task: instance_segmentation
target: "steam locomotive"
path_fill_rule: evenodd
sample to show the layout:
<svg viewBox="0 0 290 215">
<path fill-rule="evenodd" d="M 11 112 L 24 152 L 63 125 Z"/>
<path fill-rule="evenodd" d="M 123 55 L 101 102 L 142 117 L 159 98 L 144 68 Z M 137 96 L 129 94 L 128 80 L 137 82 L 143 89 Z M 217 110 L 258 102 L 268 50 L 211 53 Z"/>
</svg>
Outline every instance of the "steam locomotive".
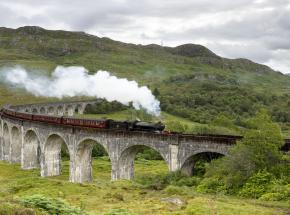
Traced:
<svg viewBox="0 0 290 215">
<path fill-rule="evenodd" d="M 18 112 L 7 108 L 3 108 L 0 113 L 0 115 L 3 115 L 14 118 L 26 120 L 33 121 L 49 123 L 64 125 L 71 126 L 76 126 L 92 128 L 105 129 L 115 130 L 134 131 L 141 131 L 154 132 L 158 133 L 164 131 L 165 126 L 162 122 L 155 123 L 151 123 L 140 121 L 134 120 L 136 121 L 117 121 L 110 119 L 86 119 L 76 118 L 64 116 L 51 116 L 47 115 L 31 114 L 22 112 Z"/>
</svg>

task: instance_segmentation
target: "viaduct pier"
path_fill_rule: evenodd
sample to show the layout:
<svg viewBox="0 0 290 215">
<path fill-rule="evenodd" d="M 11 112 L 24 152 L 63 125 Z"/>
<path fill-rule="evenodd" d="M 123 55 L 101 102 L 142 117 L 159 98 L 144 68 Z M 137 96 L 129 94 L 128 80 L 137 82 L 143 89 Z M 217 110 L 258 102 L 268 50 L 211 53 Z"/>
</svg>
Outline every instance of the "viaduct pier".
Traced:
<svg viewBox="0 0 290 215">
<path fill-rule="evenodd" d="M 3 107 L 0 117 L 0 159 L 12 163 L 20 163 L 22 169 L 30 169 L 39 168 L 42 177 L 61 175 L 61 148 L 63 144 L 67 146 L 70 158 L 69 177 L 70 182 L 77 183 L 82 183 L 92 181 L 92 151 L 95 144 L 99 144 L 103 146 L 107 152 L 111 162 L 111 176 L 112 180 L 125 179 L 132 179 L 134 176 L 134 161 L 136 154 L 146 146 L 158 152 L 167 164 L 169 171 L 173 171 L 180 170 L 191 176 L 194 163 L 195 156 L 202 153 L 215 153 L 226 156 L 229 150 L 236 141 L 242 137 L 238 136 L 216 135 L 196 135 L 174 134 L 159 133 L 136 131 L 124 131 L 105 129 L 95 129 L 80 125 L 76 126 L 70 126 L 55 122 L 61 116 L 68 116 L 73 120 L 81 120 L 73 116 L 76 113 L 82 114 L 87 106 L 98 103 L 98 99 L 93 101 L 65 102 L 11 106 Z M 32 115 L 36 115 L 39 118 L 46 116 L 47 121 L 39 120 L 32 120 Z M 87 119 L 81 119 L 83 123 Z"/>
</svg>

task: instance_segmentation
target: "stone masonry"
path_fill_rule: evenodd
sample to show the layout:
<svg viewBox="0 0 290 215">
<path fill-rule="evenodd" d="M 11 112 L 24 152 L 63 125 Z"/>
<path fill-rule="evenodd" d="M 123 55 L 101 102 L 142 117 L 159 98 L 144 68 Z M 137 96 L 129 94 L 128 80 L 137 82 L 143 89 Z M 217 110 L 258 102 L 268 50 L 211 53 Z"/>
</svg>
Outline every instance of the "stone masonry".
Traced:
<svg viewBox="0 0 290 215">
<path fill-rule="evenodd" d="M 78 127 L 72 127 L 10 118 L 3 116 L 0 120 L 0 159 L 12 163 L 21 163 L 21 169 L 28 169 L 39 168 L 42 177 L 61 175 L 61 148 L 63 144 L 66 145 L 70 156 L 70 172 L 69 181 L 76 183 L 82 183 L 92 181 L 92 149 L 95 144 L 100 144 L 104 147 L 108 154 L 112 165 L 111 174 L 112 180 L 125 179 L 132 179 L 134 176 L 134 162 L 136 154 L 145 146 L 155 150 L 159 153 L 167 164 L 169 171 L 181 170 L 190 175 L 194 164 L 192 157 L 198 154 L 211 152 L 226 155 L 234 142 L 229 143 L 223 139 L 211 138 L 190 137 L 174 135 L 166 135 L 157 133 L 125 131 L 119 132 L 107 130 L 100 130 Z M 25 105 L 11 107 L 15 110 L 23 112 L 44 114 L 51 115 L 67 115 L 72 116 L 76 113 L 83 113 L 87 105 L 96 103 L 96 101 L 90 101 L 88 102 L 75 102 Z"/>
</svg>

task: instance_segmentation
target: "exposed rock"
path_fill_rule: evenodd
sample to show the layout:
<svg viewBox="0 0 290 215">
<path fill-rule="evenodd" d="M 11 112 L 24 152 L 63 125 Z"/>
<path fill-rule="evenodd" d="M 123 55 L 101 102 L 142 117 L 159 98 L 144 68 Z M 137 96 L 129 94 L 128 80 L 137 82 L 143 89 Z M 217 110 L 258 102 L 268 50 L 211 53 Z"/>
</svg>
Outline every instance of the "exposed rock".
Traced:
<svg viewBox="0 0 290 215">
<path fill-rule="evenodd" d="M 32 35 L 36 35 L 43 34 L 47 31 L 46 30 L 40 27 L 36 26 L 23 26 L 25 27 L 20 27 L 16 30 L 17 32 L 22 34 L 25 35 L 29 34 Z"/>
<path fill-rule="evenodd" d="M 179 198 L 175 197 L 168 197 L 166 198 L 162 198 L 161 201 L 166 202 L 168 202 L 179 206 L 183 206 L 187 203 Z"/>
</svg>

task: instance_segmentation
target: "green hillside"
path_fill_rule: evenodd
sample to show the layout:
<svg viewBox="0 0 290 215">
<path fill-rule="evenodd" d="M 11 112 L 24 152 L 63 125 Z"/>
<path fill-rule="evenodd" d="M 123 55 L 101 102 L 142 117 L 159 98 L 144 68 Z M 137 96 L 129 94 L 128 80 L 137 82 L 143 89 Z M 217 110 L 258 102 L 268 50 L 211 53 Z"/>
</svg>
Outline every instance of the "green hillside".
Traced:
<svg viewBox="0 0 290 215">
<path fill-rule="evenodd" d="M 290 185 L 289 168 L 289 156 L 279 151 L 285 137 L 290 137 L 290 76 L 277 72 L 266 66 L 255 63 L 246 59 L 227 59 L 219 56 L 201 45 L 187 44 L 172 48 L 155 45 L 135 45 L 114 41 L 108 38 L 101 38 L 81 32 L 51 31 L 36 27 L 22 27 L 17 29 L 0 28 L 0 106 L 7 103 L 16 104 L 53 101 L 57 98 L 35 97 L 21 89 L 5 85 L 1 80 L 1 73 L 7 67 L 19 65 L 31 71 L 36 70 L 45 74 L 52 72 L 57 65 L 70 66 L 83 66 L 93 73 L 99 70 L 106 70 L 117 76 L 135 80 L 141 85 L 147 85 L 161 102 L 161 116 L 155 117 L 148 114 L 143 110 L 134 110 L 131 104 L 127 107 L 117 102 L 102 102 L 86 108 L 85 113 L 77 117 L 100 118 L 110 118 L 118 120 L 137 119 L 148 121 L 162 121 L 168 130 L 195 133 L 241 134 L 245 137 L 225 157 L 209 162 L 217 157 L 211 157 L 212 153 L 205 155 L 200 154 L 195 157 L 192 177 L 185 176 L 179 171 L 169 173 L 167 166 L 160 155 L 149 148 L 143 148 L 136 158 L 135 180 L 110 181 L 111 164 L 103 148 L 99 144 L 95 144 L 92 154 L 93 173 L 94 179 L 93 183 L 73 184 L 68 182 L 70 161 L 68 152 L 62 147 L 62 175 L 44 178 L 39 176 L 39 170 L 21 170 L 19 165 L 0 161 L 0 214 L 93 214 L 111 215 L 156 214 L 189 215 L 220 214 L 225 215 L 238 214 L 242 215 L 255 214 L 289 214 Z M 283 131 L 283 138 L 280 132 L 280 128 L 272 119 L 280 124 Z M 266 108 L 272 118 L 261 108 Z M 68 100 L 86 98 L 64 98 Z"/>
<path fill-rule="evenodd" d="M 195 122 L 204 123 L 209 123 L 219 114 L 223 114 L 234 120 L 238 126 L 241 121 L 253 115 L 259 108 L 264 107 L 270 111 L 274 120 L 282 123 L 285 128 L 290 121 L 290 77 L 274 71 L 269 67 L 255 63 L 245 59 L 228 59 L 218 56 L 203 46 L 191 44 L 182 45 L 174 48 L 151 45 L 146 46 L 122 43 L 106 38 L 101 38 L 81 32 L 53 31 L 46 30 L 39 27 L 23 27 L 16 29 L 0 28 L 0 67 L 18 65 L 31 69 L 41 70 L 45 72 L 51 71 L 58 65 L 70 66 L 75 65 L 85 66 L 92 74 L 98 70 L 106 70 L 118 76 L 138 81 L 140 84 L 149 86 L 161 102 L 162 110 L 171 114 L 185 118 Z M 32 102 L 41 100 L 45 98 L 35 98 L 30 95 L 19 90 L 13 89 L 0 85 L 0 100 L 1 104 L 9 102 L 14 103 Z"/>
</svg>

